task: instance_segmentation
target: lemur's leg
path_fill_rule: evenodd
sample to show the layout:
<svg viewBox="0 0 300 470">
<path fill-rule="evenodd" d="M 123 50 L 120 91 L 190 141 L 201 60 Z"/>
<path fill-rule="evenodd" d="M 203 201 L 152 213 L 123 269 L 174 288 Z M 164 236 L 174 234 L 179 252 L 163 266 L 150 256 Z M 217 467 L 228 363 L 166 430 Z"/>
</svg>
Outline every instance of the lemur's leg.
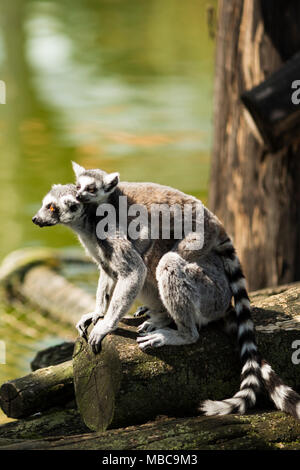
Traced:
<svg viewBox="0 0 300 470">
<path fill-rule="evenodd" d="M 115 287 L 116 281 L 112 278 L 102 269 L 99 279 L 98 284 L 96 296 L 96 302 L 95 311 L 92 320 L 93 324 L 96 324 L 99 319 L 105 316 L 110 301 Z"/>
<path fill-rule="evenodd" d="M 126 265 L 124 272 L 121 266 L 118 278 L 105 316 L 103 320 L 96 323 L 89 336 L 89 343 L 96 354 L 101 348 L 101 341 L 106 335 L 116 329 L 119 321 L 129 310 L 136 299 L 143 285 L 146 275 L 146 267 L 138 253 L 135 251 L 130 252 L 130 263 L 128 255 L 124 261 L 124 265 Z M 122 260 L 118 262 L 121 264 Z"/>
<path fill-rule="evenodd" d="M 170 252 L 162 257 L 157 268 L 157 277 L 160 296 L 170 316 L 177 326 L 177 330 L 162 328 L 137 339 L 141 349 L 166 345 L 179 345 L 195 343 L 199 337 L 198 328 L 225 315 L 231 300 L 231 293 L 221 260 L 213 255 L 214 265 L 210 259 L 203 263 L 189 262 L 185 260 L 176 252 Z"/>
<path fill-rule="evenodd" d="M 158 328 L 162 328 L 169 325 L 172 321 L 172 319 L 169 315 L 167 311 L 160 298 L 157 282 L 156 278 L 151 275 L 148 270 L 147 277 L 142 290 L 139 296 L 140 300 L 147 305 L 147 315 L 149 318 L 145 321 L 137 328 L 140 333 L 145 332 L 149 332 L 153 330 Z M 155 270 L 154 275 L 155 277 Z"/>
<path fill-rule="evenodd" d="M 103 318 L 106 312 L 115 285 L 115 281 L 106 274 L 105 271 L 101 270 L 99 279 L 98 284 L 96 296 L 96 302 L 95 311 L 85 314 L 81 318 L 77 324 L 76 327 L 79 333 L 79 335 L 86 338 L 88 329 L 91 324 L 96 324 L 99 318 Z"/>
</svg>

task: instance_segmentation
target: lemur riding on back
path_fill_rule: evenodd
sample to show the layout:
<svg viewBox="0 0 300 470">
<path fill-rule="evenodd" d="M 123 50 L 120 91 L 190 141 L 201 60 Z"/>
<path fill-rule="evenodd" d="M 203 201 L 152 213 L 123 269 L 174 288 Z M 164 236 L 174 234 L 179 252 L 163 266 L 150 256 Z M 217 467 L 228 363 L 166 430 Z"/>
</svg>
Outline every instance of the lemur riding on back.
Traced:
<svg viewBox="0 0 300 470">
<path fill-rule="evenodd" d="M 117 172 L 110 175 L 101 170 L 87 170 L 76 164 L 72 164 L 77 177 L 76 187 L 65 186 L 66 191 L 71 190 L 72 196 L 83 203 L 74 213 L 74 220 L 66 223 L 65 211 L 71 211 L 66 204 L 66 198 L 60 186 L 54 187 L 44 200 L 43 206 L 36 216 L 35 222 L 45 219 L 45 225 L 51 225 L 44 213 L 49 210 L 49 203 L 55 202 L 60 221 L 75 230 L 85 248 L 99 266 L 101 274 L 98 286 L 95 312 L 85 315 L 77 326 L 82 334 L 86 334 L 87 325 L 93 320 L 94 326 L 88 339 L 94 351 L 98 351 L 103 337 L 117 327 L 119 320 L 126 314 L 137 297 L 141 298 L 149 308 L 150 319 L 143 323 L 137 340 L 141 349 L 170 345 L 192 344 L 198 340 L 200 328 L 210 322 L 225 316 L 233 296 L 235 303 L 237 334 L 242 364 L 241 388 L 232 398 L 218 402 L 206 400 L 200 409 L 209 415 L 217 414 L 242 413 L 256 402 L 257 394 L 265 387 L 277 408 L 284 410 L 300 418 L 300 396 L 283 383 L 267 363 L 261 359 L 255 340 L 254 330 L 246 286 L 240 263 L 231 241 L 217 217 L 204 207 L 204 241 L 201 250 L 191 249 L 191 243 L 195 237 L 195 233 L 189 233 L 181 239 L 133 241 L 125 237 L 99 240 L 95 234 L 97 205 L 110 202 L 118 211 L 119 196 L 127 196 L 128 205 L 142 204 L 149 210 L 154 203 L 171 205 L 191 203 L 194 207 L 201 202 L 175 189 L 151 183 L 120 183 Z M 171 321 L 175 322 L 177 330 L 168 327 Z"/>
</svg>

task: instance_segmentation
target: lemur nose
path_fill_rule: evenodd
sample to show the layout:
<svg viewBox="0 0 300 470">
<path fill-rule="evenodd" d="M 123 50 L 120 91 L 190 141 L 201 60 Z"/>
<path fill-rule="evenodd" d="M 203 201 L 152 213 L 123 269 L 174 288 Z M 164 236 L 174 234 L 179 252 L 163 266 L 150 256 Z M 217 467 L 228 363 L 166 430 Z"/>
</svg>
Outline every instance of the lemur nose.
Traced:
<svg viewBox="0 0 300 470">
<path fill-rule="evenodd" d="M 36 215 L 32 217 L 32 222 L 36 225 L 40 225 L 38 217 Z"/>
</svg>

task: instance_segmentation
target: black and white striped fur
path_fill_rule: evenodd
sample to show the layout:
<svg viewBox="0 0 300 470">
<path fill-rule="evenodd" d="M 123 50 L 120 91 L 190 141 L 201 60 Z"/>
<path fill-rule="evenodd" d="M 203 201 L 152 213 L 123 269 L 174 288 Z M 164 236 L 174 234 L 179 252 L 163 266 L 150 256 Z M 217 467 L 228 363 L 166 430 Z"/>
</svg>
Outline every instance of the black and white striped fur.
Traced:
<svg viewBox="0 0 300 470">
<path fill-rule="evenodd" d="M 258 350 L 255 338 L 254 326 L 251 316 L 251 311 L 249 298 L 247 292 L 246 283 L 240 262 L 230 239 L 229 238 L 224 242 L 218 246 L 217 251 L 222 257 L 225 269 L 233 295 L 235 303 L 237 330 L 237 336 L 242 366 L 240 390 L 231 398 L 220 401 L 215 401 L 207 400 L 203 402 L 200 409 L 207 415 L 222 415 L 234 413 L 244 414 L 247 409 L 255 405 L 258 394 L 265 388 L 269 396 L 274 403 L 277 409 L 284 411 L 300 419 L 300 396 L 288 386 L 284 384 L 268 363 L 262 359 Z"/>
</svg>

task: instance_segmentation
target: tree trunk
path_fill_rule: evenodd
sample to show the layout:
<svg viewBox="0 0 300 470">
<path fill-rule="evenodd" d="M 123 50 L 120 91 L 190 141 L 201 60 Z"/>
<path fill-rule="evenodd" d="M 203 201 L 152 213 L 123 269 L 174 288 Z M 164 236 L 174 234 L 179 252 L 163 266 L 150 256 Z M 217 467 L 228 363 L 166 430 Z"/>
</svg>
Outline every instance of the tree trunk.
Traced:
<svg viewBox="0 0 300 470">
<path fill-rule="evenodd" d="M 230 450 L 270 450 L 274 449 L 300 450 L 299 436 L 300 430 L 300 423 L 293 418 L 277 412 L 244 416 L 233 416 L 201 417 L 178 419 L 163 419 L 138 426 L 108 431 L 101 433 L 91 433 L 74 436 L 45 439 L 21 441 L 15 443 L 0 437 L 0 450 L 15 450 L 128 450 Z M 105 457 L 109 457 L 108 452 Z M 102 460 L 102 464 L 107 462 Z"/>
<path fill-rule="evenodd" d="M 300 48 L 300 30 L 296 26 L 300 20 L 300 6 L 298 1 L 240 0 L 225 1 L 219 0 L 219 20 L 217 43 L 214 106 L 214 143 L 212 163 L 209 207 L 220 217 L 229 233 L 233 236 L 236 248 L 242 262 L 250 289 L 291 282 L 300 278 L 300 187 L 298 183 L 300 178 L 300 143 L 293 143 L 274 154 L 267 151 L 240 98 L 241 94 L 257 85 L 266 79 Z"/>
</svg>

